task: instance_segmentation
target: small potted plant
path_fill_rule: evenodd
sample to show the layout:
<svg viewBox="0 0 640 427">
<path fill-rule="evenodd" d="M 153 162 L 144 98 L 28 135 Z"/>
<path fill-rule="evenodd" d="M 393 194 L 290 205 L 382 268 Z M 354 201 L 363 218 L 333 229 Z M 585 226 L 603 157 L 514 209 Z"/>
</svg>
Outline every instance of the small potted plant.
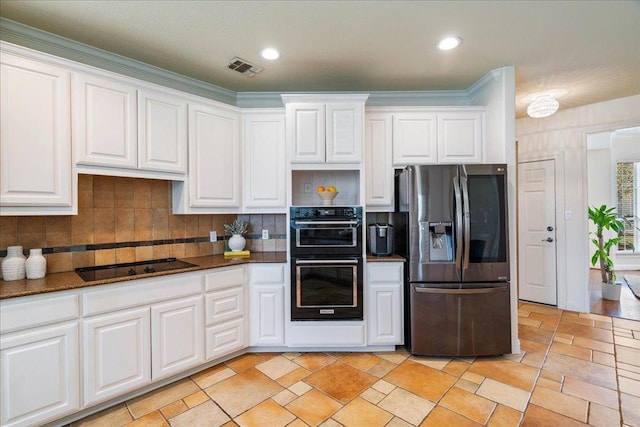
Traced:
<svg viewBox="0 0 640 427">
<path fill-rule="evenodd" d="M 238 252 L 243 250 L 245 246 L 246 242 L 245 238 L 243 236 L 247 230 L 247 223 L 245 223 L 236 218 L 231 225 L 224 224 L 224 228 L 227 233 L 231 234 L 231 238 L 228 240 L 228 244 L 229 248 L 232 252 Z"/>
<path fill-rule="evenodd" d="M 609 256 L 610 250 L 613 246 L 619 243 L 620 237 L 611 238 L 605 241 L 603 233 L 606 230 L 611 230 L 617 233 L 624 229 L 624 223 L 616 217 L 615 208 L 603 205 L 599 208 L 593 207 L 588 207 L 588 212 L 589 218 L 596 227 L 596 233 L 591 233 L 597 237 L 591 241 L 597 247 L 591 259 L 592 266 L 599 264 L 602 282 L 602 292 L 603 298 L 611 300 L 620 300 L 621 282 L 616 282 L 616 278 L 614 270 L 613 262 Z"/>
</svg>

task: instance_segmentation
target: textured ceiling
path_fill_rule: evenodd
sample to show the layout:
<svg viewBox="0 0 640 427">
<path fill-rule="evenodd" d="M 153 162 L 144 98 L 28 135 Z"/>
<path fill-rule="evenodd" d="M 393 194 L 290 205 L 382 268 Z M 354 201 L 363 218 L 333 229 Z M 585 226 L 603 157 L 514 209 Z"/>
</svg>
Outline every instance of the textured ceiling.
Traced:
<svg viewBox="0 0 640 427">
<path fill-rule="evenodd" d="M 467 88 L 490 70 L 511 64 L 516 67 L 516 104 L 518 116 L 524 115 L 526 106 L 520 99 L 533 92 L 551 89 L 566 89 L 568 94 L 559 99 L 562 109 L 640 93 L 640 1 L 180 1 L 27 1 L 3 0 L 0 4 L 0 16 L 18 22 L 235 91 L 244 92 L 457 90 Z M 266 68 L 251 80 L 225 68 L 225 64 L 235 55 Z M 463 37 L 463 44 L 454 51 L 440 52 L 434 46 L 442 36 L 453 34 Z M 275 62 L 265 61 L 258 53 L 265 46 L 277 47 L 283 55 Z"/>
</svg>

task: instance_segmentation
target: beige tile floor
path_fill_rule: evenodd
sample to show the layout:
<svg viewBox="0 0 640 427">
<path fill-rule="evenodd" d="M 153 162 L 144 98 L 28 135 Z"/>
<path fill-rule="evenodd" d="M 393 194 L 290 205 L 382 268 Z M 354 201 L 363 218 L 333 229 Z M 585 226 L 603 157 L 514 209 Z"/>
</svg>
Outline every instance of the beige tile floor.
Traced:
<svg viewBox="0 0 640 427">
<path fill-rule="evenodd" d="M 640 321 L 628 320 L 600 315 L 570 312 L 527 303 L 519 303 L 519 328 L 522 354 L 487 358 L 441 358 L 413 357 L 402 350 L 391 353 L 266 353 L 244 355 L 152 392 L 76 422 L 72 426 L 242 426 L 292 427 L 315 426 L 401 427 L 406 426 L 560 426 L 589 425 L 606 427 L 622 425 L 640 427 Z"/>
</svg>

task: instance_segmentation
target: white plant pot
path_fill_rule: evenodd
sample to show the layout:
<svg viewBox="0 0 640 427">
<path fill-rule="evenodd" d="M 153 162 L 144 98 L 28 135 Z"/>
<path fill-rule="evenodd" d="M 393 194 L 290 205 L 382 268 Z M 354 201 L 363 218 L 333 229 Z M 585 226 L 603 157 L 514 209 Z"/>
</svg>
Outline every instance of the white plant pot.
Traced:
<svg viewBox="0 0 640 427">
<path fill-rule="evenodd" d="M 601 284 L 602 294 L 603 298 L 609 300 L 616 300 L 614 301 L 620 300 L 621 289 L 622 287 L 622 282 L 618 281 L 613 282 L 615 283 L 606 283 L 602 282 Z"/>
<path fill-rule="evenodd" d="M 245 246 L 246 242 L 245 238 L 242 235 L 238 234 L 234 234 L 228 241 L 228 245 L 230 250 L 233 252 L 238 252 L 243 250 Z"/>
</svg>

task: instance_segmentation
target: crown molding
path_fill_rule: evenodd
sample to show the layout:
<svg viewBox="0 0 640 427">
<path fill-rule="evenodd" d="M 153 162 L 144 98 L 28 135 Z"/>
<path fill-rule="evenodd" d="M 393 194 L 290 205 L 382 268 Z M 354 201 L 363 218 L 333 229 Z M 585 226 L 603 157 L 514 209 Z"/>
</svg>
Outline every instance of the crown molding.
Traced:
<svg viewBox="0 0 640 427">
<path fill-rule="evenodd" d="M 236 105 L 236 92 L 213 85 L 122 56 L 63 37 L 31 27 L 0 17 L 0 40 L 19 45 L 81 63 L 185 92 L 222 102 L 227 104 Z"/>
</svg>

